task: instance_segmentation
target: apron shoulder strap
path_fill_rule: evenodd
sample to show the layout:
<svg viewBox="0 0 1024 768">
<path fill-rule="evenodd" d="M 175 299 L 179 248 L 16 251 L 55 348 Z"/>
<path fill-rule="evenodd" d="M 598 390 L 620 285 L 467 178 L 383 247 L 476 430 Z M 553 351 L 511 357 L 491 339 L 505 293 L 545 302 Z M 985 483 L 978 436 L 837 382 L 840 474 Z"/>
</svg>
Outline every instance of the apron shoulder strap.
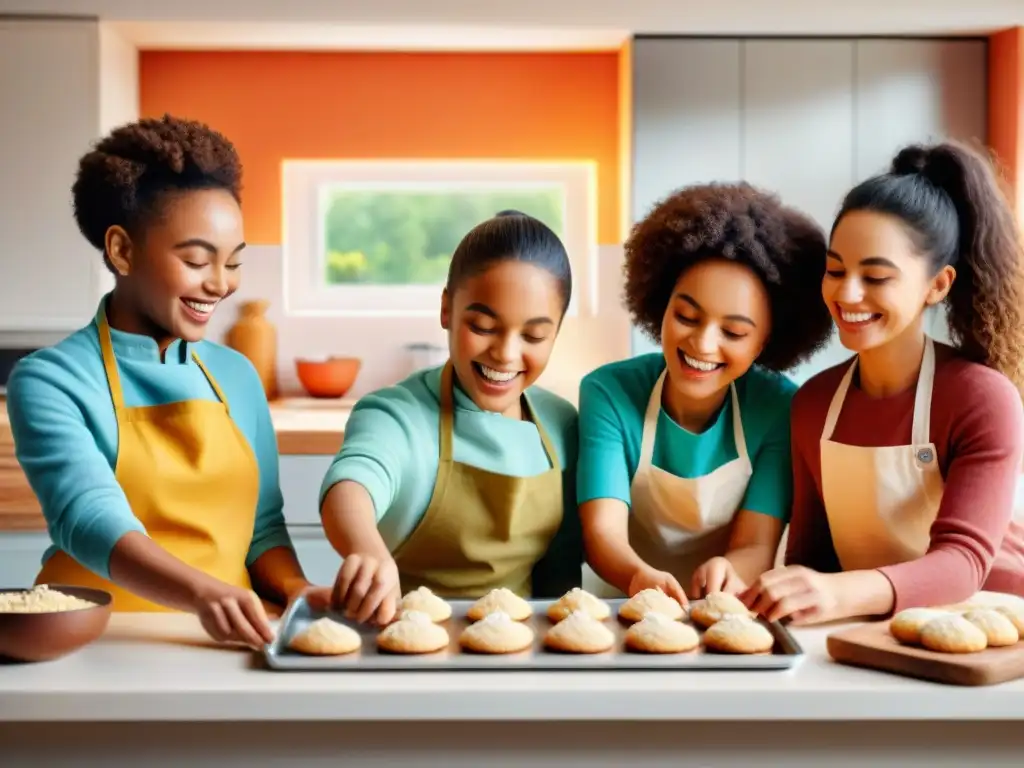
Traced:
<svg viewBox="0 0 1024 768">
<path fill-rule="evenodd" d="M 439 440 L 439 459 L 442 463 L 453 461 L 453 440 L 454 420 L 453 389 L 454 385 L 452 364 L 450 360 L 442 368 L 440 383 Z"/>
<path fill-rule="evenodd" d="M 99 313 L 98 334 L 100 347 L 107 379 L 115 414 L 119 414 L 125 410 L 125 403 L 116 358 L 114 354 L 111 334 L 105 308 Z"/>
<path fill-rule="evenodd" d="M 857 366 L 858 358 L 855 356 L 852 363 L 841 381 L 831 401 L 821 435 L 821 440 L 827 441 L 831 439 L 847 393 Z"/>
<path fill-rule="evenodd" d="M 561 471 L 561 462 L 548 433 L 544 427 L 528 395 L 525 391 L 523 394 L 523 404 L 530 419 L 537 428 L 542 444 L 550 463 L 554 469 Z"/>
<path fill-rule="evenodd" d="M 197 353 L 193 352 L 192 355 L 193 360 L 206 378 L 218 399 L 230 413 L 229 404 L 222 390 L 214 378 L 200 359 Z"/>
</svg>

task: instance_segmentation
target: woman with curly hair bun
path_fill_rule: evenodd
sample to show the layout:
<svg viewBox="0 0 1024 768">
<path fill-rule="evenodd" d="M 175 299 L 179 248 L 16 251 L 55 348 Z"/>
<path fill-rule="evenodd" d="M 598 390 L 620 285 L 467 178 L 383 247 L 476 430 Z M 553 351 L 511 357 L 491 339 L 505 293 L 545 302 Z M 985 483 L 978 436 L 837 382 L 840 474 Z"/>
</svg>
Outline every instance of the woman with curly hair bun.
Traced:
<svg viewBox="0 0 1024 768">
<path fill-rule="evenodd" d="M 101 300 L 93 321 L 56 345 L 23 358 L 10 377 L 7 402 L 18 460 L 41 504 L 52 541 L 36 583 L 67 584 L 101 588 L 112 593 L 117 611 L 194 611 L 213 638 L 259 646 L 273 638 L 269 622 L 253 586 L 265 599 L 282 604 L 307 585 L 283 521 L 276 439 L 258 374 L 241 354 L 203 339 L 212 314 L 238 288 L 244 241 L 239 198 L 241 167 L 234 148 L 226 138 L 202 124 L 168 117 L 127 124 L 109 134 L 81 159 L 73 188 L 74 214 L 82 234 L 100 253 L 115 279 L 115 288 Z"/>
<path fill-rule="evenodd" d="M 811 356 L 827 342 L 832 329 L 830 316 L 819 300 L 826 246 L 823 231 L 803 214 L 782 205 L 775 196 L 743 183 L 700 185 L 682 189 L 658 204 L 634 229 L 626 245 L 626 304 L 635 323 L 662 347 L 661 351 L 606 365 L 583 378 L 580 391 L 580 448 L 577 484 L 587 558 L 592 570 L 613 588 L 631 596 L 644 588 L 658 588 L 682 601 L 714 591 L 740 592 L 772 564 L 791 505 L 789 405 L 797 386 L 780 373 Z"/>
<path fill-rule="evenodd" d="M 883 616 L 906 608 L 960 603 L 982 589 L 1024 596 L 1024 529 L 1012 519 L 1024 445 L 1024 419 L 1020 393 L 1024 383 L 1024 248 L 1012 213 L 988 160 L 963 144 L 945 143 L 934 146 L 908 146 L 897 154 L 888 172 L 861 183 L 846 196 L 832 231 L 822 295 L 838 326 L 841 343 L 857 354 L 853 360 L 820 373 L 805 384 L 793 403 L 794 503 L 785 566 L 764 574 L 744 596 L 746 603 L 768 617 L 810 624 L 853 616 Z M 925 310 L 945 302 L 952 346 L 936 343 L 924 331 Z"/>
</svg>

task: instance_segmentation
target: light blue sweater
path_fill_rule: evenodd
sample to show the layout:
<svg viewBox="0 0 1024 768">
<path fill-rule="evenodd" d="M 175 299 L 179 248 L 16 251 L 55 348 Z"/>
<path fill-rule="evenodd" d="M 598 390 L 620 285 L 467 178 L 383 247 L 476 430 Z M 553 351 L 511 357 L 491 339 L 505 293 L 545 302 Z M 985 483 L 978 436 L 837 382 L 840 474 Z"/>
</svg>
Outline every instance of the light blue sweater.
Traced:
<svg viewBox="0 0 1024 768">
<path fill-rule="evenodd" d="M 98 575 L 109 578 L 109 557 L 117 541 L 129 531 L 146 532 L 136 517 L 114 475 L 118 446 L 118 430 L 100 348 L 97 321 L 105 305 L 105 298 L 92 322 L 52 347 L 42 349 L 22 359 L 11 373 L 7 387 L 7 406 L 18 460 L 40 502 L 53 544 L 44 555 L 44 561 L 61 549 Z M 168 349 L 162 362 L 154 339 L 111 329 L 112 342 L 127 407 L 156 405 L 192 399 L 217 400 L 215 392 L 191 355 L 195 351 L 223 391 L 233 417 L 258 459 L 260 483 L 256 520 L 246 565 L 273 547 L 292 547 L 282 513 L 276 436 L 259 376 L 246 358 L 229 348 L 207 341 L 191 344 L 175 341 Z"/>
</svg>

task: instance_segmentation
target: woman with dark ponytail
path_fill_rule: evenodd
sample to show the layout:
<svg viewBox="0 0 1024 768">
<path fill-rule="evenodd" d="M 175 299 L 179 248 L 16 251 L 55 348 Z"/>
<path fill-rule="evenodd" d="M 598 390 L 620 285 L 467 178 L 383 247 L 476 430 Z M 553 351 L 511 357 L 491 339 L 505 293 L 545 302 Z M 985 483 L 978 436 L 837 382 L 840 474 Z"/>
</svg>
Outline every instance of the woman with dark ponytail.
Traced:
<svg viewBox="0 0 1024 768">
<path fill-rule="evenodd" d="M 945 143 L 930 147 L 910 146 L 898 153 L 889 172 L 861 183 L 846 196 L 832 231 L 821 293 L 839 329 L 840 340 L 856 357 L 809 380 L 794 398 L 792 410 L 794 497 L 785 566 L 766 573 L 743 596 L 749 606 L 769 618 L 814 623 L 852 616 L 885 615 L 912 607 L 962 602 L 981 590 L 1024 596 L 1024 530 L 1014 519 L 1015 496 L 1024 450 L 1024 250 L 1015 218 L 988 160 L 965 145 Z M 925 332 L 927 310 L 945 303 L 952 346 L 933 341 Z"/>
</svg>

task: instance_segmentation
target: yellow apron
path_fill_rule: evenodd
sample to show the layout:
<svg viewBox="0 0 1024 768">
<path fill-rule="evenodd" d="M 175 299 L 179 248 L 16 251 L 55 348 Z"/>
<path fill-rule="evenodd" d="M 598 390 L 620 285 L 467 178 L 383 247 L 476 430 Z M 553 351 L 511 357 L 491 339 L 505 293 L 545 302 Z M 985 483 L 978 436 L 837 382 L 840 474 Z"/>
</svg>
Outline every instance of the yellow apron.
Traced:
<svg viewBox="0 0 1024 768">
<path fill-rule="evenodd" d="M 563 485 L 561 464 L 549 437 L 523 393 L 524 412 L 536 426 L 551 466 L 549 470 L 533 477 L 512 477 L 453 461 L 454 408 L 452 367 L 450 361 L 443 369 L 440 388 L 439 465 L 432 496 L 421 522 L 393 554 L 398 568 L 403 593 L 423 585 L 446 598 L 476 598 L 497 587 L 505 587 L 527 598 L 532 590 L 532 568 L 546 552 L 563 519 Z"/>
<path fill-rule="evenodd" d="M 105 312 L 99 313 L 99 340 L 118 427 L 118 450 L 114 472 L 132 510 L 152 540 L 181 561 L 223 582 L 243 588 L 252 588 L 245 561 L 252 539 L 259 493 L 259 467 L 247 440 L 230 417 L 227 402 L 219 386 L 194 353 L 193 358 L 217 395 L 218 402 L 198 399 L 156 406 L 126 407 Z M 135 595 L 88 570 L 63 551 L 55 552 L 45 563 L 35 582 L 100 588 L 113 593 L 113 610 L 122 612 L 165 611 L 171 610 Z"/>
</svg>

